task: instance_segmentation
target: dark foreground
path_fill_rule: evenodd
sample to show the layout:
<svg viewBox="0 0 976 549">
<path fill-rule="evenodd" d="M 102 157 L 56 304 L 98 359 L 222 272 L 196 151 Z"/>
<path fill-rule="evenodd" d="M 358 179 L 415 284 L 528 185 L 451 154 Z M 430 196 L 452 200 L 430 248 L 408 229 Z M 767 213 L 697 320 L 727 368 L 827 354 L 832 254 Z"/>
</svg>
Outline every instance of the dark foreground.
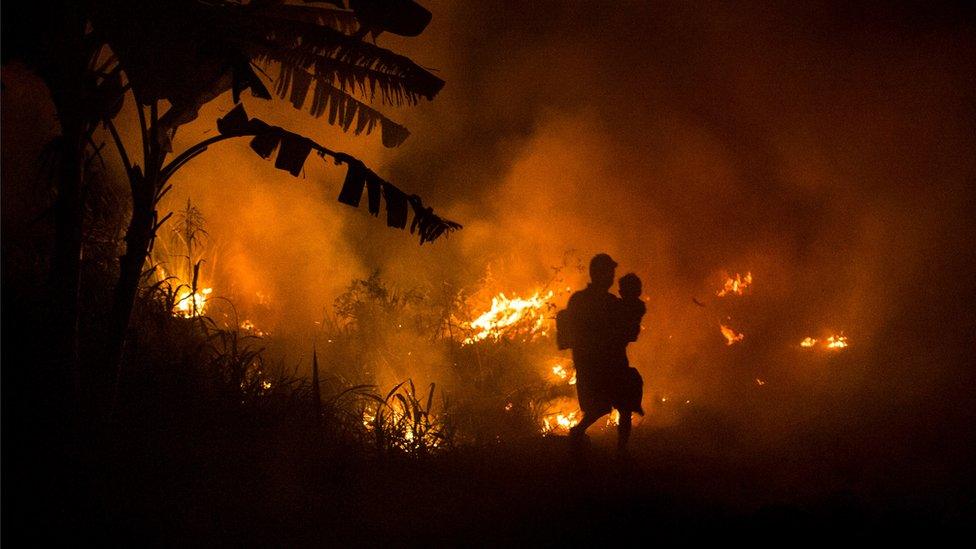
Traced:
<svg viewBox="0 0 976 549">
<path fill-rule="evenodd" d="M 74 465 L 56 465 L 54 455 L 5 452 L 4 541 L 155 545 L 312 546 L 397 544 L 402 545 L 559 545 L 627 539 L 631 535 L 648 543 L 740 539 L 779 544 L 834 540 L 918 539 L 928 542 L 976 532 L 976 503 L 971 483 L 945 483 L 917 474 L 901 477 L 896 469 L 870 470 L 845 467 L 841 458 L 771 450 L 745 457 L 716 430 L 710 443 L 692 442 L 689 432 L 708 430 L 705 418 L 691 418 L 678 427 L 636 430 L 631 453 L 623 459 L 612 451 L 613 437 L 597 436 L 583 454 L 573 454 L 563 436 L 512 441 L 485 448 L 461 448 L 438 456 L 366 455 L 350 447 L 325 446 L 297 429 L 251 424 L 245 430 L 227 429 L 205 417 L 198 426 L 114 435 L 66 458 Z"/>
</svg>

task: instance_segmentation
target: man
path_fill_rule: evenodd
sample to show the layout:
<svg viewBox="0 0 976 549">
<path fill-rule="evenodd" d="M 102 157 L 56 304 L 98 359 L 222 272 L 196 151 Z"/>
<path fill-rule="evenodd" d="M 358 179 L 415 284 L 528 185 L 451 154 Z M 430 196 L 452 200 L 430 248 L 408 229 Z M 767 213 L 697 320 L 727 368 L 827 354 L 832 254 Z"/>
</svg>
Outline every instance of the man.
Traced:
<svg viewBox="0 0 976 549">
<path fill-rule="evenodd" d="M 577 393 L 583 416 L 578 424 L 570 430 L 570 436 L 576 443 L 584 438 L 586 429 L 616 407 L 620 413 L 620 421 L 618 425 L 618 448 L 623 450 L 629 437 L 632 411 L 640 411 L 632 409 L 631 398 L 627 398 L 629 374 L 625 351 L 626 343 L 632 339 L 631 327 L 622 325 L 623 307 L 620 298 L 608 292 L 614 281 L 617 264 L 609 255 L 602 253 L 593 257 L 589 266 L 591 282 L 586 288 L 572 295 L 565 312 L 561 314 L 563 322 L 557 324 L 560 347 L 571 347 L 574 364 L 577 374 Z"/>
</svg>

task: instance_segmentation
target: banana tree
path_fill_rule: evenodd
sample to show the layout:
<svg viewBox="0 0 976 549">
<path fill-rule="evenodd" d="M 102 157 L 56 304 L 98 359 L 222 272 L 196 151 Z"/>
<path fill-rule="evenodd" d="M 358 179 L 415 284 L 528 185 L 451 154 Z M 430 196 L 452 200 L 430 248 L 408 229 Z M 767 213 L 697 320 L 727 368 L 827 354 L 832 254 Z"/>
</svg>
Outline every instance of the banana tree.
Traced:
<svg viewBox="0 0 976 549">
<path fill-rule="evenodd" d="M 409 205 L 415 214 L 412 230 L 419 232 L 421 244 L 461 227 L 439 217 L 415 195 L 407 195 L 349 155 L 329 149 L 298 134 L 248 118 L 239 100 L 247 89 L 254 98 L 271 99 L 271 93 L 259 74 L 278 70 L 272 87 L 278 96 L 341 129 L 359 134 L 379 131 L 385 147 L 399 146 L 410 133 L 370 104 L 377 103 L 395 106 L 433 99 L 444 82 L 407 58 L 362 40 L 365 34 L 385 31 L 418 34 L 426 22 L 412 1 L 353 2 L 353 10 L 339 9 L 336 2 L 234 1 L 173 0 L 163 3 L 127 0 L 107 0 L 95 4 L 91 25 L 109 47 L 135 98 L 142 149 L 140 161 L 128 152 L 111 117 L 104 120 L 128 177 L 132 198 L 132 216 L 125 235 L 126 251 L 120 259 L 120 273 L 114 296 L 108 363 L 119 369 L 129 319 L 145 262 L 157 230 L 163 222 L 156 209 L 174 172 L 215 143 L 238 137 L 251 137 L 251 149 L 268 159 L 277 151 L 276 166 L 298 176 L 311 151 L 349 166 L 340 201 L 357 206 L 364 187 L 368 192 L 370 213 L 378 214 L 381 194 L 386 200 L 389 226 L 404 228 Z M 219 122 L 220 135 L 196 144 L 169 161 L 172 139 L 179 126 L 196 118 L 201 105 L 230 90 L 238 107 Z M 414 17 L 413 26 L 396 18 L 399 13 Z M 406 10 L 370 9 L 397 5 L 406 6 Z"/>
</svg>

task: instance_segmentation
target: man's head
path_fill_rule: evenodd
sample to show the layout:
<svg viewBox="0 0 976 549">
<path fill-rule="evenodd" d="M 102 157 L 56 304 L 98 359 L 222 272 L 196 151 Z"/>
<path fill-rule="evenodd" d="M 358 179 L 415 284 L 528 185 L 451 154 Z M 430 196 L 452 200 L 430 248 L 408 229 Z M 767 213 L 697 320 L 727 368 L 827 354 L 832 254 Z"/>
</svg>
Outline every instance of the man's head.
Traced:
<svg viewBox="0 0 976 549">
<path fill-rule="evenodd" d="M 607 254 L 601 253 L 594 256 L 590 262 L 589 269 L 592 285 L 597 288 L 603 290 L 608 290 L 613 285 L 617 263 Z"/>
</svg>

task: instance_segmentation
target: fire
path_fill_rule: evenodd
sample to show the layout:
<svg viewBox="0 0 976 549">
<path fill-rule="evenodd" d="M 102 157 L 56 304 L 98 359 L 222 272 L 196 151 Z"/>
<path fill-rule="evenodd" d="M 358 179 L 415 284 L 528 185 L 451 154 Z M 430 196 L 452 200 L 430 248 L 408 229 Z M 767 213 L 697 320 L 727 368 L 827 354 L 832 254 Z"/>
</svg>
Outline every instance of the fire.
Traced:
<svg viewBox="0 0 976 549">
<path fill-rule="evenodd" d="M 240 325 L 240 329 L 252 336 L 262 337 L 265 335 L 265 332 L 260 329 L 249 319 L 244 319 Z"/>
<path fill-rule="evenodd" d="M 361 421 L 365 432 L 372 433 L 379 432 L 387 437 L 393 437 L 391 443 L 402 450 L 410 451 L 413 443 L 417 441 L 428 448 L 437 448 L 441 446 L 441 436 L 438 428 L 423 428 L 414 419 L 409 410 L 388 406 L 381 406 L 380 410 L 368 407 L 363 409 Z M 431 416 L 433 423 L 439 422 L 435 417 Z M 397 441 L 397 437 L 403 438 Z"/>
<path fill-rule="evenodd" d="M 738 333 L 730 327 L 729 327 L 721 323 L 720 328 L 722 334 L 726 340 L 726 345 L 730 346 L 743 340 L 744 338 L 744 334 Z"/>
<path fill-rule="evenodd" d="M 801 348 L 813 348 L 816 344 L 821 343 L 821 345 L 824 349 L 837 350 L 843 349 L 849 347 L 849 342 L 848 338 L 842 334 L 838 335 L 832 335 L 824 340 L 820 340 L 811 337 L 807 337 L 802 340 L 800 344 Z"/>
<path fill-rule="evenodd" d="M 213 292 L 213 287 L 198 287 L 195 292 L 185 280 L 192 280 L 193 276 L 186 277 L 168 274 L 162 265 L 157 264 L 154 271 L 156 278 L 167 291 L 171 293 L 171 297 L 173 301 L 172 316 L 187 318 L 202 316 L 205 312 L 210 296 Z"/>
<path fill-rule="evenodd" d="M 715 294 L 719 297 L 723 297 L 727 295 L 743 295 L 745 289 L 749 287 L 753 280 L 751 272 L 747 272 L 743 277 L 738 272 L 732 277 L 727 277 L 724 283 L 723 288 Z"/>
<path fill-rule="evenodd" d="M 765 381 L 759 378 L 755 378 L 755 381 L 758 386 L 763 386 L 767 383 Z"/>
<path fill-rule="evenodd" d="M 619 410 L 613 409 L 610 414 L 607 421 L 607 427 L 613 427 L 619 425 L 620 415 Z"/>
<path fill-rule="evenodd" d="M 842 349 L 848 347 L 848 337 L 841 335 L 831 336 L 827 338 L 826 348 L 831 349 Z"/>
<path fill-rule="evenodd" d="M 375 425 L 376 415 L 368 408 L 364 408 L 362 416 L 362 422 L 364 427 L 367 431 L 371 431 Z"/>
<path fill-rule="evenodd" d="M 195 316 L 201 316 L 205 311 L 208 300 L 208 296 L 213 292 L 213 288 L 204 288 L 196 292 L 191 292 L 187 286 L 182 286 L 177 289 L 175 306 L 173 312 L 174 316 L 180 316 L 185 318 L 189 318 Z"/>
<path fill-rule="evenodd" d="M 554 296 L 554 292 L 550 291 L 546 293 L 537 292 L 530 297 L 524 299 L 518 297 L 508 298 L 503 292 L 493 297 L 490 309 L 468 324 L 469 328 L 475 332 L 463 340 L 462 344 L 470 344 L 490 338 L 498 340 L 504 335 L 513 335 L 546 336 L 545 325 L 548 306 L 548 300 Z"/>
<path fill-rule="evenodd" d="M 582 415 L 582 411 L 577 411 L 568 413 L 558 412 L 547 416 L 543 418 L 543 427 L 542 431 L 544 435 L 553 434 L 564 434 L 568 432 L 570 428 L 578 424 Z"/>
<path fill-rule="evenodd" d="M 575 385 L 577 381 L 575 370 L 571 373 L 561 364 L 557 364 L 552 367 L 552 372 L 555 376 L 561 380 L 568 380 L 568 385 Z"/>
</svg>

